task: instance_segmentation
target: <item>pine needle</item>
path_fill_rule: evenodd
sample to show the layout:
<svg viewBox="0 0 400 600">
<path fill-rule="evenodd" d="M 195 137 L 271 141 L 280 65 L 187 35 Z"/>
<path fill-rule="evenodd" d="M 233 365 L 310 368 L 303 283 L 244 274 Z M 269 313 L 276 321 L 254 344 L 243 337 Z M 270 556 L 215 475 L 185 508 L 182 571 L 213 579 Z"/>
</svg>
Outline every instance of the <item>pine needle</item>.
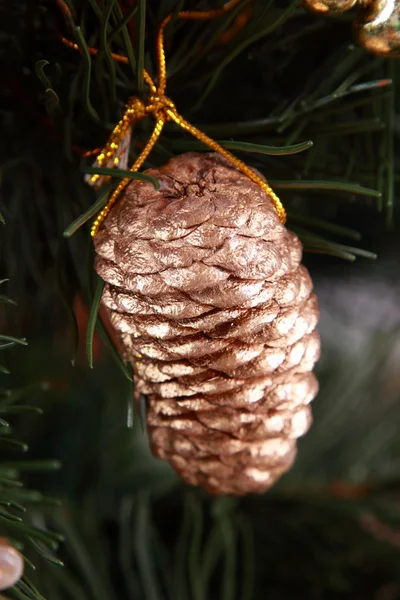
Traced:
<svg viewBox="0 0 400 600">
<path fill-rule="evenodd" d="M 81 168 L 81 173 L 93 174 L 97 174 L 105 176 L 109 176 L 119 178 L 129 178 L 133 180 L 136 180 L 148 182 L 152 184 L 157 191 L 160 187 L 160 184 L 158 180 L 150 176 L 140 172 L 113 168 L 106 168 L 94 167 L 86 166 Z"/>
<path fill-rule="evenodd" d="M 229 140 L 218 140 L 218 143 L 225 148 L 231 150 L 254 153 L 264 154 L 272 156 L 287 155 L 297 154 L 306 150 L 307 150 L 313 146 L 313 142 L 309 140 L 297 144 L 284 146 L 280 147 L 276 146 L 270 146 L 246 142 L 242 142 Z M 186 151 L 207 150 L 209 151 L 209 147 L 202 143 L 197 141 L 173 141 L 169 140 L 169 146 Z"/>
<path fill-rule="evenodd" d="M 379 191 L 364 187 L 358 184 L 336 181 L 318 181 L 302 180 L 294 181 L 274 180 L 270 180 L 270 185 L 274 188 L 278 189 L 313 190 L 325 190 L 341 192 L 358 195 L 361 195 L 378 199 L 382 196 Z"/>
<path fill-rule="evenodd" d="M 97 282 L 94 296 L 90 311 L 87 328 L 86 344 L 86 348 L 89 367 L 92 369 L 93 367 L 93 343 L 94 333 L 98 316 L 99 309 L 102 295 L 104 287 L 104 282 L 101 278 L 97 278 Z"/>
<path fill-rule="evenodd" d="M 140 97 L 144 97 L 144 68 L 145 46 L 145 41 L 146 35 L 145 31 L 146 23 L 146 0 L 137 0 L 138 13 L 136 17 L 136 24 L 137 46 L 136 54 L 137 58 L 137 68 L 136 81 L 138 93 Z"/>
</svg>

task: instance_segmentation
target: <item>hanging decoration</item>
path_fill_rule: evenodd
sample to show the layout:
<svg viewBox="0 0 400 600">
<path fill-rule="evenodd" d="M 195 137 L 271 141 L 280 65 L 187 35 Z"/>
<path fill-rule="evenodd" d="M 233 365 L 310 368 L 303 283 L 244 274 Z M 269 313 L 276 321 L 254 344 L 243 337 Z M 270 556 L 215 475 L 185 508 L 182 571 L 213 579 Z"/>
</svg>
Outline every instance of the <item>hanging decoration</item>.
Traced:
<svg viewBox="0 0 400 600">
<path fill-rule="evenodd" d="M 175 158 L 162 167 L 145 172 L 160 184 L 157 191 L 151 183 L 124 178 L 95 220 L 91 231 L 96 249 L 96 270 L 105 282 L 101 303 L 113 328 L 114 340 L 125 362 L 133 364 L 136 399 L 148 397 L 147 424 L 154 455 L 169 462 L 187 483 L 202 486 L 212 494 L 242 494 L 265 491 L 292 465 L 296 452 L 296 439 L 307 431 L 311 422 L 309 404 L 317 392 L 318 384 L 311 370 L 319 355 L 319 337 L 315 330 L 319 312 L 308 271 L 300 264 L 302 249 L 298 238 L 284 227 L 286 214 L 281 202 L 263 177 L 183 118 L 166 94 L 167 80 L 163 33 L 172 16 L 168 16 L 161 24 L 157 39 L 158 84 L 145 70 L 144 77 L 150 93 L 145 100 L 133 96 L 103 150 L 96 155 L 96 166 L 118 167 L 126 158 L 127 138 L 136 122 L 152 114 L 156 121 L 153 133 L 130 169 L 137 172 L 151 152 L 167 121 L 173 121 L 215 152 L 207 154 L 188 153 Z M 219 16 L 238 3 L 232 0 L 216 11 L 179 13 L 175 17 L 181 19 L 209 19 Z M 88 182 L 96 188 L 106 180 L 95 175 Z M 75 43 L 63 38 L 68 46 L 79 49 Z M 124 62 L 124 57 L 113 55 L 115 59 Z"/>
</svg>

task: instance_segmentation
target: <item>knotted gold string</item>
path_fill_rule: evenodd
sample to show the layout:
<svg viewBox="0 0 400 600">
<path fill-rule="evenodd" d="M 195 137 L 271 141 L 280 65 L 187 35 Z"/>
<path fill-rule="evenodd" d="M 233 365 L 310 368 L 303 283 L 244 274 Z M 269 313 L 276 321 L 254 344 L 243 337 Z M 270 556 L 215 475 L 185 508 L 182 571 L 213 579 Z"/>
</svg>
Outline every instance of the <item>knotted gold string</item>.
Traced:
<svg viewBox="0 0 400 600">
<path fill-rule="evenodd" d="M 211 138 L 183 118 L 178 112 L 173 102 L 165 94 L 167 83 L 167 76 L 164 43 L 164 30 L 173 17 L 171 13 L 163 21 L 158 32 L 157 43 L 158 83 L 157 87 L 148 72 L 144 69 L 144 78 L 149 90 L 149 95 L 146 101 L 136 97 L 131 97 L 128 102 L 123 116 L 112 132 L 106 145 L 97 156 L 96 160 L 100 167 L 116 154 L 120 145 L 132 126 L 140 120 L 151 114 L 155 117 L 156 123 L 152 134 L 139 155 L 129 170 L 133 172 L 138 171 L 146 160 L 157 141 L 167 121 L 172 121 L 203 143 L 226 158 L 254 182 L 258 184 L 267 195 L 271 198 L 281 222 L 286 222 L 286 212 L 279 198 L 268 184 L 256 172 Z M 241 0 L 230 0 L 219 9 L 201 12 L 197 11 L 184 11 L 176 13 L 175 18 L 190 20 L 211 19 L 219 16 L 231 10 Z M 124 178 L 115 189 L 106 205 L 97 216 L 91 227 L 91 236 L 94 237 L 120 195 L 130 182 L 131 178 Z M 68 7 L 63 0 L 58 0 L 58 4 L 69 22 L 72 17 Z M 79 45 L 64 37 L 61 37 L 62 42 L 73 49 L 80 50 Z M 118 62 L 128 63 L 127 57 L 112 52 L 111 57 Z M 98 55 L 98 49 L 88 47 L 89 53 L 93 55 Z M 91 183 L 95 183 L 99 176 L 95 175 L 90 179 Z M 119 159 L 115 158 L 112 164 L 118 164 Z"/>
</svg>

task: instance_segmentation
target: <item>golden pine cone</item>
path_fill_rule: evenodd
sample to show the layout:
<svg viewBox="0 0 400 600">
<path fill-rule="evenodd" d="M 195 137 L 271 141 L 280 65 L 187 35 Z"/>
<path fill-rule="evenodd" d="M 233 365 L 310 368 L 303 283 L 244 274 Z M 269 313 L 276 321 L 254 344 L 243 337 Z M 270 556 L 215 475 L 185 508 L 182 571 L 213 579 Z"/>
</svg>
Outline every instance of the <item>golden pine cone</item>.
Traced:
<svg viewBox="0 0 400 600">
<path fill-rule="evenodd" d="M 136 394 L 148 395 L 147 421 L 153 452 L 157 457 L 168 460 L 186 482 L 202 486 L 214 494 L 241 494 L 266 491 L 291 465 L 296 453 L 296 439 L 307 431 L 311 422 L 309 403 L 317 394 L 318 384 L 311 371 L 319 355 L 319 337 L 315 330 L 319 314 L 317 302 L 307 270 L 300 264 L 302 249 L 300 241 L 280 223 L 271 200 L 259 187 L 219 155 L 188 153 L 173 159 L 160 169 L 146 171 L 161 183 L 157 192 L 149 182 L 132 182 L 124 195 L 110 213 L 95 239 L 97 272 L 106 281 L 102 301 L 117 335 L 125 360 L 134 364 Z"/>
</svg>

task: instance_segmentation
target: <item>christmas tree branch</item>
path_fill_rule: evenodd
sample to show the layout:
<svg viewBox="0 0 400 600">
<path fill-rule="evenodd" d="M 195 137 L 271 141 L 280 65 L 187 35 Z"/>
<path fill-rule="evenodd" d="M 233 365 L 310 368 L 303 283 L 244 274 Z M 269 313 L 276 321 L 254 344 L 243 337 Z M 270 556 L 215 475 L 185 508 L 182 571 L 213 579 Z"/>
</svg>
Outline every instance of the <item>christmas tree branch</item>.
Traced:
<svg viewBox="0 0 400 600">
<path fill-rule="evenodd" d="M 40 492 L 28 489 L 21 481 L 21 474 L 31 471 L 52 471 L 60 467 L 59 461 L 39 461 L 31 460 L 25 461 L 13 458 L 9 460 L 3 456 L 0 463 L 0 521 L 3 536 L 7 536 L 9 543 L 24 553 L 28 552 L 31 547 L 36 554 L 54 564 L 62 567 L 62 563 L 53 554 L 62 538 L 58 535 L 34 524 L 34 516 L 36 511 L 42 509 L 47 505 L 54 505 L 55 501 L 45 497 Z M 0 394 L 0 442 L 3 454 L 5 448 L 26 453 L 28 449 L 27 445 L 10 437 L 13 428 L 6 418 L 31 413 L 42 414 L 42 410 L 37 406 L 20 404 L 21 400 L 35 392 L 47 389 L 47 384 L 42 384 L 30 388 L 12 389 L 2 390 Z M 25 575 L 10 592 L 11 597 L 21 598 L 26 597 L 32 600 L 44 600 L 39 591 L 34 587 L 29 578 L 29 573 Z M 0 339 L 8 342 L 2 346 L 3 350 L 19 344 L 26 345 L 26 340 L 7 335 L 1 334 Z M 24 558 L 28 573 L 36 568 L 25 554 Z M 3 367 L 2 374 L 9 374 L 9 370 Z M 14 304 L 11 299 L 5 296 L 9 304 Z"/>
</svg>

